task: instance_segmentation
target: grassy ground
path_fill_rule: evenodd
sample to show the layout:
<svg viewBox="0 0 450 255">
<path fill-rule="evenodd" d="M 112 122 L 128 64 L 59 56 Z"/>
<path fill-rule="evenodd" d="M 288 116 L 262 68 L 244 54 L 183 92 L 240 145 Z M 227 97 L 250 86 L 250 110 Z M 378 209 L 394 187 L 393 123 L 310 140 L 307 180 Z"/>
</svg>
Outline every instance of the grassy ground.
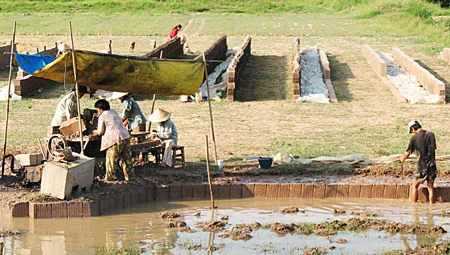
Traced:
<svg viewBox="0 0 450 255">
<path fill-rule="evenodd" d="M 156 40 L 158 45 L 164 42 L 166 35 L 174 25 L 181 23 L 191 49 L 199 53 L 204 51 L 223 34 L 227 34 L 229 48 L 240 45 L 247 33 L 252 36 L 252 54 L 243 75 L 241 87 L 236 89 L 236 102 L 213 102 L 213 113 L 219 159 L 238 160 L 248 156 L 272 155 L 278 152 L 286 152 L 304 158 L 358 154 L 373 157 L 403 153 L 410 136 L 407 132 L 406 125 L 411 119 L 419 119 L 425 128 L 435 132 L 438 145 L 437 155 L 450 154 L 450 138 L 447 123 L 448 105 L 411 105 L 397 103 L 393 95 L 371 68 L 361 54 L 362 44 L 368 44 L 378 51 L 390 51 L 392 47 L 399 47 L 444 82 L 449 90 L 450 67 L 439 55 L 441 49 L 449 46 L 443 41 L 432 40 L 432 34 L 440 28 L 436 25 L 428 26 L 423 23 L 405 24 L 417 19 L 408 15 L 395 21 L 385 19 L 391 14 L 379 15 L 362 20 L 355 11 L 345 11 L 333 14 L 326 13 L 238 14 L 197 13 L 161 15 L 117 13 L 113 15 L 86 13 L 16 15 L 1 13 L 0 17 L 11 22 L 1 22 L 0 27 L 0 41 L 11 41 L 12 20 L 18 20 L 17 38 L 19 52 L 26 52 L 43 45 L 50 46 L 59 41 L 70 42 L 68 21 L 72 21 L 75 48 L 90 50 L 103 50 L 111 39 L 114 53 L 140 55 L 149 51 L 151 41 Z M 340 102 L 336 104 L 297 104 L 292 102 L 291 81 L 291 64 L 293 53 L 293 43 L 296 36 L 302 39 L 302 48 L 312 47 L 319 43 L 327 52 L 331 66 L 333 84 Z M 56 105 L 71 85 L 56 84 L 42 89 L 43 93 L 37 93 L 12 104 L 8 141 L 8 149 L 15 152 L 38 151 L 37 139 L 45 136 Z M 161 97 L 155 105 L 170 111 L 180 134 L 180 144 L 186 145 L 187 160 L 193 162 L 203 159 L 205 154 L 205 135 L 210 135 L 208 107 L 206 103 L 180 103 L 177 97 Z M 147 115 L 151 112 L 151 95 L 137 95 L 139 102 Z M 93 108 L 94 99 L 82 99 L 82 108 Z M 7 85 L 7 70 L 3 70 L 0 85 Z M 131 41 L 136 41 L 136 49 L 132 54 L 127 47 Z M 114 102 L 113 108 L 120 109 L 118 102 Z M 5 103 L 0 101 L 0 109 L 5 109 Z M 4 124 L 4 113 L 0 118 Z"/>
</svg>

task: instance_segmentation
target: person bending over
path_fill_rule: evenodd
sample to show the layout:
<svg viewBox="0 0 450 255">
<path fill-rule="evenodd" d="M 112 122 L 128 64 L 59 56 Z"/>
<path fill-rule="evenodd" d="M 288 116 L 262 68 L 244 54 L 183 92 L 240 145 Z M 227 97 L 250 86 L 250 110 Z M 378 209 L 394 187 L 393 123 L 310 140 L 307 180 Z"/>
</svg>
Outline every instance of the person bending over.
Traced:
<svg viewBox="0 0 450 255">
<path fill-rule="evenodd" d="M 401 157 L 400 162 L 403 163 L 410 155 L 410 154 L 415 152 L 418 157 L 417 169 L 414 173 L 414 179 L 412 183 L 412 202 L 417 202 L 418 198 L 418 186 L 426 181 L 429 195 L 429 202 L 434 204 L 434 182 L 437 175 L 437 170 L 435 158 L 436 143 L 434 133 L 430 131 L 423 130 L 422 127 L 418 121 L 412 121 L 408 123 L 409 132 L 414 134 L 410 139 L 408 147 L 404 155 Z"/>
<path fill-rule="evenodd" d="M 110 108 L 109 102 L 103 99 L 99 99 L 94 105 L 97 111 L 99 117 L 98 122 L 98 128 L 92 133 L 95 135 L 102 136 L 100 151 L 106 150 L 106 172 L 105 181 L 113 181 L 117 180 L 115 173 L 119 159 L 122 159 L 121 164 L 125 180 L 128 181 L 134 177 L 134 169 L 132 159 L 132 154 L 130 140 L 130 134 L 124 125 L 118 113 Z"/>
</svg>

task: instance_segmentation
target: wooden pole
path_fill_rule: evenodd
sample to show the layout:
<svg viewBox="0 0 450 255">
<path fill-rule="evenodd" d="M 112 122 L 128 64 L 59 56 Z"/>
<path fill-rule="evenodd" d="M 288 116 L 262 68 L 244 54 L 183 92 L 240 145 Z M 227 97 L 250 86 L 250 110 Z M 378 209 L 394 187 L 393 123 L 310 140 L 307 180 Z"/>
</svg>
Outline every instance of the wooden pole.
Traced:
<svg viewBox="0 0 450 255">
<path fill-rule="evenodd" d="M 156 98 L 156 94 L 153 94 L 152 104 L 151 113 L 151 115 L 154 111 L 155 104 Z M 151 132 L 151 126 L 152 124 L 150 120 L 149 123 L 149 127 L 148 131 Z M 163 53 L 163 51 L 161 51 L 160 54 L 160 59 L 162 59 Z"/>
<path fill-rule="evenodd" d="M 70 32 L 72 48 L 72 49 L 73 69 L 76 92 L 78 117 L 78 122 L 80 137 L 80 145 L 81 155 L 84 155 L 84 146 L 82 130 L 81 113 L 80 107 L 79 92 L 78 84 L 77 79 L 77 66 L 76 55 L 74 45 L 72 29 L 71 21 L 69 21 Z"/>
<path fill-rule="evenodd" d="M 209 88 L 208 75 L 206 61 L 205 53 L 203 53 L 203 60 L 205 72 L 206 79 L 207 95 L 207 99 L 209 107 L 211 131 L 214 149 L 215 164 L 217 165 L 217 150 L 215 136 L 213 121 L 212 109 L 211 102 L 210 90 Z"/>
<path fill-rule="evenodd" d="M 211 203 L 211 208 L 213 211 L 215 207 L 214 204 L 214 198 L 212 186 L 210 170 L 209 157 L 209 151 L 208 140 L 208 136 L 206 135 L 205 134 L 206 152 L 206 159 L 207 169 L 208 181 L 210 193 Z"/>
<path fill-rule="evenodd" d="M 15 42 L 16 28 L 16 21 L 14 22 L 13 33 L 13 38 L 11 42 L 11 48 L 9 76 L 7 92 L 7 98 L 6 113 L 5 124 L 4 141 L 3 152 L 2 167 L 1 178 L 3 178 L 4 172 L 5 163 L 5 159 L 7 143 L 8 122 L 9 122 L 10 102 L 10 95 L 12 76 L 12 63 L 14 51 Z"/>
</svg>

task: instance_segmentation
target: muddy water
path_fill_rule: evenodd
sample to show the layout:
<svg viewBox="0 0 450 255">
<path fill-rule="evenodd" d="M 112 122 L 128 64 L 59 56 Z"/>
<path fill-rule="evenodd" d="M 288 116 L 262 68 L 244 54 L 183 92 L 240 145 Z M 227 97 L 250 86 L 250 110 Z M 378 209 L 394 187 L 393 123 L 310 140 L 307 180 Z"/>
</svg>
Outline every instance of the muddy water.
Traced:
<svg viewBox="0 0 450 255">
<path fill-rule="evenodd" d="M 252 238 L 247 241 L 234 241 L 230 238 L 220 237 L 226 230 L 215 233 L 203 232 L 195 226 L 200 222 L 210 222 L 212 218 L 219 220 L 228 216 L 228 224 L 225 228 L 231 231 L 237 224 L 258 222 L 265 224 L 276 222 L 285 223 L 296 223 L 305 222 L 318 223 L 335 219 L 344 220 L 355 217 L 351 212 L 379 213 L 378 219 L 385 219 L 409 224 L 416 223 L 432 226 L 439 225 L 449 232 L 450 228 L 450 217 L 441 216 L 442 211 L 448 211 L 448 204 L 443 203 L 430 206 L 426 204 L 412 204 L 406 201 L 372 199 L 368 200 L 306 199 L 252 199 L 235 200 L 216 200 L 217 208 L 212 215 L 209 201 L 185 201 L 165 203 L 150 203 L 124 211 L 120 215 L 85 218 L 59 219 L 39 219 L 17 218 L 13 219 L 1 216 L 0 228 L 17 229 L 24 232 L 20 235 L 0 238 L 6 245 L 6 254 L 91 254 L 95 248 L 105 246 L 140 247 L 143 254 L 298 254 L 307 248 L 319 246 L 327 249 L 328 254 L 376 254 L 395 249 L 403 249 L 407 246 L 413 249 L 419 244 L 439 242 L 449 239 L 449 234 L 439 235 L 392 235 L 386 232 L 372 230 L 359 232 L 340 232 L 336 235 L 328 237 L 324 236 L 291 234 L 280 236 L 268 230 L 258 229 L 251 232 Z M 166 211 L 176 212 L 183 216 L 174 220 L 184 220 L 188 226 L 197 231 L 195 233 L 179 232 L 174 228 L 164 228 L 168 220 L 159 217 L 158 213 Z M 292 214 L 282 214 L 281 209 L 296 206 L 302 211 Z M 343 215 L 334 215 L 334 209 L 347 211 Z M 216 251 L 206 251 L 208 246 L 218 247 Z M 346 239 L 346 243 L 339 243 L 339 239 Z M 334 250 L 328 249 L 333 246 Z"/>
</svg>

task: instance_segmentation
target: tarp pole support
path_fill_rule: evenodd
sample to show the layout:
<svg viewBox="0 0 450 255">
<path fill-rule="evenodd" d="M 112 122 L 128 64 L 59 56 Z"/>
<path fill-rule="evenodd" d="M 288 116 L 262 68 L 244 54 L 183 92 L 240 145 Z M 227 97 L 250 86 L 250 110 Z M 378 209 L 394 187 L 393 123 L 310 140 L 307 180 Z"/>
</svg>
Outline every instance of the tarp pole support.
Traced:
<svg viewBox="0 0 450 255">
<path fill-rule="evenodd" d="M 209 157 L 209 152 L 208 137 L 209 136 L 205 135 L 206 153 L 206 161 L 208 180 L 208 184 L 210 193 L 211 207 L 212 211 L 215 207 L 214 202 L 214 197 L 212 185 L 210 170 Z"/>
<path fill-rule="evenodd" d="M 7 138 L 8 126 L 9 119 L 10 105 L 11 90 L 12 72 L 12 65 L 14 50 L 15 43 L 16 29 L 16 22 L 17 24 L 16 20 L 14 23 L 13 32 L 13 38 L 11 42 L 11 48 L 10 63 L 9 76 L 7 92 L 8 92 L 6 110 L 5 126 L 4 139 L 3 156 L 2 161 L 2 165 L 1 178 L 3 178 L 4 174 L 5 161 L 6 157 Z"/>
<path fill-rule="evenodd" d="M 217 165 L 217 150 L 215 136 L 213 121 L 212 109 L 211 102 L 210 90 L 209 86 L 208 77 L 207 67 L 205 53 L 203 53 L 203 58 L 204 70 L 206 79 L 207 95 L 207 99 L 209 107 L 210 118 L 210 122 L 211 128 L 212 138 L 214 149 L 215 164 Z"/>
<path fill-rule="evenodd" d="M 81 115 L 80 104 L 79 95 L 79 91 L 77 79 L 77 66 L 76 55 L 74 45 L 74 44 L 71 21 L 69 21 L 70 33 L 72 48 L 73 69 L 73 71 L 76 91 L 78 118 L 78 122 L 80 137 L 80 147 L 81 155 L 84 155 L 84 146 L 82 128 Z"/>
<path fill-rule="evenodd" d="M 156 96 L 156 94 L 153 94 L 152 103 L 151 114 L 153 114 L 155 106 Z M 148 131 L 151 132 L 151 129 L 152 123 L 153 122 L 149 121 L 149 127 Z M 163 51 L 161 51 L 160 54 L 160 59 L 162 59 L 163 55 Z"/>
</svg>

